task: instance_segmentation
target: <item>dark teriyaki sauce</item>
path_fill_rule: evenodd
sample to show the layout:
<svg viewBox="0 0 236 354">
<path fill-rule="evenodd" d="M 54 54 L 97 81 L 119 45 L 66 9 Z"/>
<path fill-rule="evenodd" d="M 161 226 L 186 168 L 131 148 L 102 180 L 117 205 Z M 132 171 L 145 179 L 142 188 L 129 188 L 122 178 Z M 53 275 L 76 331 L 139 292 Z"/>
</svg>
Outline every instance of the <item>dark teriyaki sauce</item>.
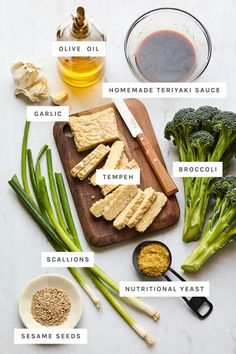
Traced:
<svg viewBox="0 0 236 354">
<path fill-rule="evenodd" d="M 144 38 L 137 50 L 136 55 L 136 63 L 139 70 L 142 75 L 147 81 L 156 82 L 173 82 L 188 81 L 196 66 L 196 52 L 194 47 L 190 40 L 181 33 L 171 30 L 161 30 L 153 33 Z"/>
</svg>

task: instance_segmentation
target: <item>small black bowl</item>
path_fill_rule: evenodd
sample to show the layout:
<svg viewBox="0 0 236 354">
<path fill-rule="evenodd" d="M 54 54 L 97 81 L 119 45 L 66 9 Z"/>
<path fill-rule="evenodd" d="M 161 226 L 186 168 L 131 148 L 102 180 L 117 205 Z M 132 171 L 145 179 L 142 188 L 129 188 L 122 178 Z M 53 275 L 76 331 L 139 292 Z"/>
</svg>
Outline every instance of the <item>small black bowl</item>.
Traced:
<svg viewBox="0 0 236 354">
<path fill-rule="evenodd" d="M 159 241 L 145 241 L 141 243 L 134 249 L 132 257 L 132 261 L 135 269 L 138 273 L 145 277 L 146 280 L 154 280 L 162 276 L 170 269 L 172 261 L 172 256 L 169 248 L 163 243 Z M 149 276 L 144 273 L 140 268 L 137 261 L 139 253 L 141 252 L 141 249 L 150 244 L 157 244 L 161 245 L 166 248 L 169 254 L 170 260 L 168 267 L 162 274 L 157 277 L 153 276 Z"/>
</svg>

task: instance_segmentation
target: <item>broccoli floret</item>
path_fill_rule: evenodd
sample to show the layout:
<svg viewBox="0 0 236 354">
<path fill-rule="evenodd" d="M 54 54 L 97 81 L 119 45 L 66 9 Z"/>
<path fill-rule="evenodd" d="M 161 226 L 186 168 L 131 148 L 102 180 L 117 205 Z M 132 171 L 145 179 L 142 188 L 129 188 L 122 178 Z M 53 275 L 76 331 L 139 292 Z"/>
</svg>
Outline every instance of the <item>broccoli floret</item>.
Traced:
<svg viewBox="0 0 236 354">
<path fill-rule="evenodd" d="M 234 208 L 232 209 L 236 209 L 236 187 L 232 188 L 234 189 L 229 190 L 226 194 L 227 203 L 231 205 Z M 234 210 L 235 212 L 235 217 L 236 215 L 236 210 Z"/>
<path fill-rule="evenodd" d="M 200 120 L 195 116 L 195 110 L 191 108 L 185 108 L 178 111 L 174 116 L 172 121 L 168 122 L 165 128 L 164 135 L 168 140 L 173 139 L 173 143 L 178 146 L 180 158 L 181 161 L 189 161 L 193 158 L 191 154 L 191 147 L 189 137 L 192 133 L 199 129 Z"/>
<path fill-rule="evenodd" d="M 171 122 L 167 123 L 165 130 L 165 136 L 168 140 L 172 139 L 174 144 L 178 147 L 180 159 L 182 162 L 195 161 L 223 162 L 223 167 L 225 172 L 230 160 L 236 155 L 236 114 L 232 112 L 222 111 L 215 107 L 207 106 L 203 106 L 195 110 L 192 108 L 185 108 L 178 111 L 174 116 Z M 205 218 L 211 194 L 211 189 L 213 177 L 193 178 L 183 178 L 185 197 L 185 214 L 183 236 L 184 242 L 189 242 L 198 239 L 201 233 Z"/>
<path fill-rule="evenodd" d="M 211 133 L 213 133 L 212 124 L 212 119 L 215 115 L 219 113 L 221 111 L 216 107 L 207 106 L 203 106 L 199 108 L 195 111 L 195 113 L 196 115 L 201 122 L 202 126 L 202 129 L 207 131 Z"/>
<path fill-rule="evenodd" d="M 211 150 L 215 143 L 215 139 L 209 132 L 202 130 L 199 131 L 194 133 L 190 136 L 190 141 L 192 149 L 193 147 L 193 152 L 194 160 L 197 161 L 208 161 L 211 155 Z"/>
<path fill-rule="evenodd" d="M 219 134 L 218 135 L 218 139 L 217 144 L 213 153 L 211 161 L 220 161 L 222 158 L 224 154 L 230 153 L 231 152 L 227 149 L 231 146 L 229 145 L 236 143 L 236 114 L 232 112 L 226 111 L 224 111 L 214 116 L 212 122 L 214 131 Z M 232 153 L 231 158 L 234 156 Z"/>
<path fill-rule="evenodd" d="M 234 188 L 236 188 L 236 178 L 233 176 L 225 176 L 227 177 L 223 177 L 216 179 L 212 188 L 212 195 L 215 199 L 215 210 L 213 215 L 211 218 L 212 222 L 211 223 L 211 228 L 215 221 L 215 220 L 218 216 L 221 210 L 219 207 L 223 199 L 227 192 Z"/>
<path fill-rule="evenodd" d="M 183 269 L 188 272 L 197 272 L 205 262 L 220 249 L 230 242 L 236 234 L 236 177 L 230 176 L 218 179 L 212 189 L 212 193 L 216 200 L 213 212 L 206 226 L 201 239 L 195 249 L 182 266 Z"/>
<path fill-rule="evenodd" d="M 176 113 L 173 119 L 173 121 L 177 130 L 181 132 L 183 134 L 189 135 L 193 132 L 198 130 L 200 125 L 200 121 L 196 115 L 195 112 L 195 110 L 191 108 L 187 108 L 189 109 L 182 109 Z"/>
<path fill-rule="evenodd" d="M 212 121 L 213 123 L 213 128 L 215 131 L 221 133 L 223 129 L 224 130 L 229 134 L 235 133 L 236 127 L 236 114 L 230 111 L 224 111 L 214 116 Z"/>
<path fill-rule="evenodd" d="M 215 140 L 213 136 L 208 132 L 203 130 L 196 132 L 190 136 L 190 141 L 192 146 L 196 148 L 198 148 L 202 146 L 202 145 L 207 149 L 211 148 L 214 144 Z"/>
<path fill-rule="evenodd" d="M 193 113 L 195 112 L 195 109 L 191 108 L 184 108 L 182 109 L 181 109 L 175 113 L 173 120 L 176 122 L 180 122 L 186 114 Z"/>
<path fill-rule="evenodd" d="M 225 177 L 217 178 L 212 188 L 212 195 L 216 198 L 214 199 L 218 198 L 222 199 L 228 191 L 232 189 L 232 188 L 236 188 L 236 177 L 232 176 L 227 176 Z"/>
<path fill-rule="evenodd" d="M 210 119 L 212 119 L 215 115 L 219 113 L 220 111 L 217 107 L 207 106 L 201 106 L 195 111 L 196 115 L 198 115 L 201 120 L 204 121 Z"/>
<path fill-rule="evenodd" d="M 176 133 L 175 124 L 172 119 L 172 121 L 171 121 L 167 123 L 164 131 L 164 135 L 167 140 L 171 140 L 172 137 L 173 139 L 175 144 L 176 136 L 177 138 Z"/>
</svg>

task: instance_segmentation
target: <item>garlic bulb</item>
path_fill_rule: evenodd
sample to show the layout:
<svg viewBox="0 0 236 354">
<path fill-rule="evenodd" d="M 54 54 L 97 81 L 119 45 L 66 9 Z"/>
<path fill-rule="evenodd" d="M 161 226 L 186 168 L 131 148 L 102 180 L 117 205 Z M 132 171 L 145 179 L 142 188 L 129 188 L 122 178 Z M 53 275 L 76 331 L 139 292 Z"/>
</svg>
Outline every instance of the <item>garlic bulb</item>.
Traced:
<svg viewBox="0 0 236 354">
<path fill-rule="evenodd" d="M 36 65 L 31 62 L 27 62 L 19 61 L 14 63 L 11 68 L 13 79 L 15 83 L 15 95 L 23 94 L 27 97 L 33 102 L 39 102 L 40 98 L 48 98 L 48 83 L 45 77 L 38 78 L 41 67 Z"/>
</svg>

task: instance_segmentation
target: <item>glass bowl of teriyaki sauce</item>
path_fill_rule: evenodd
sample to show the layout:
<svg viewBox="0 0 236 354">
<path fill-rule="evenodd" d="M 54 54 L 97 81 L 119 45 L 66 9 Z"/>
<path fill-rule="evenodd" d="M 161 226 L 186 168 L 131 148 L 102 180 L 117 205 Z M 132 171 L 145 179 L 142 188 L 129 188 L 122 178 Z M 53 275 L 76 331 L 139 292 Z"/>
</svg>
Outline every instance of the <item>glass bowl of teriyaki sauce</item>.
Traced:
<svg viewBox="0 0 236 354">
<path fill-rule="evenodd" d="M 185 82 L 192 81 L 199 77 L 205 70 L 209 63 L 212 51 L 212 43 L 208 32 L 201 22 L 192 15 L 185 11 L 174 8 L 160 8 L 148 12 L 139 17 L 131 26 L 126 36 L 125 43 L 125 53 L 127 61 L 132 71 L 138 80 L 150 82 Z"/>
</svg>

